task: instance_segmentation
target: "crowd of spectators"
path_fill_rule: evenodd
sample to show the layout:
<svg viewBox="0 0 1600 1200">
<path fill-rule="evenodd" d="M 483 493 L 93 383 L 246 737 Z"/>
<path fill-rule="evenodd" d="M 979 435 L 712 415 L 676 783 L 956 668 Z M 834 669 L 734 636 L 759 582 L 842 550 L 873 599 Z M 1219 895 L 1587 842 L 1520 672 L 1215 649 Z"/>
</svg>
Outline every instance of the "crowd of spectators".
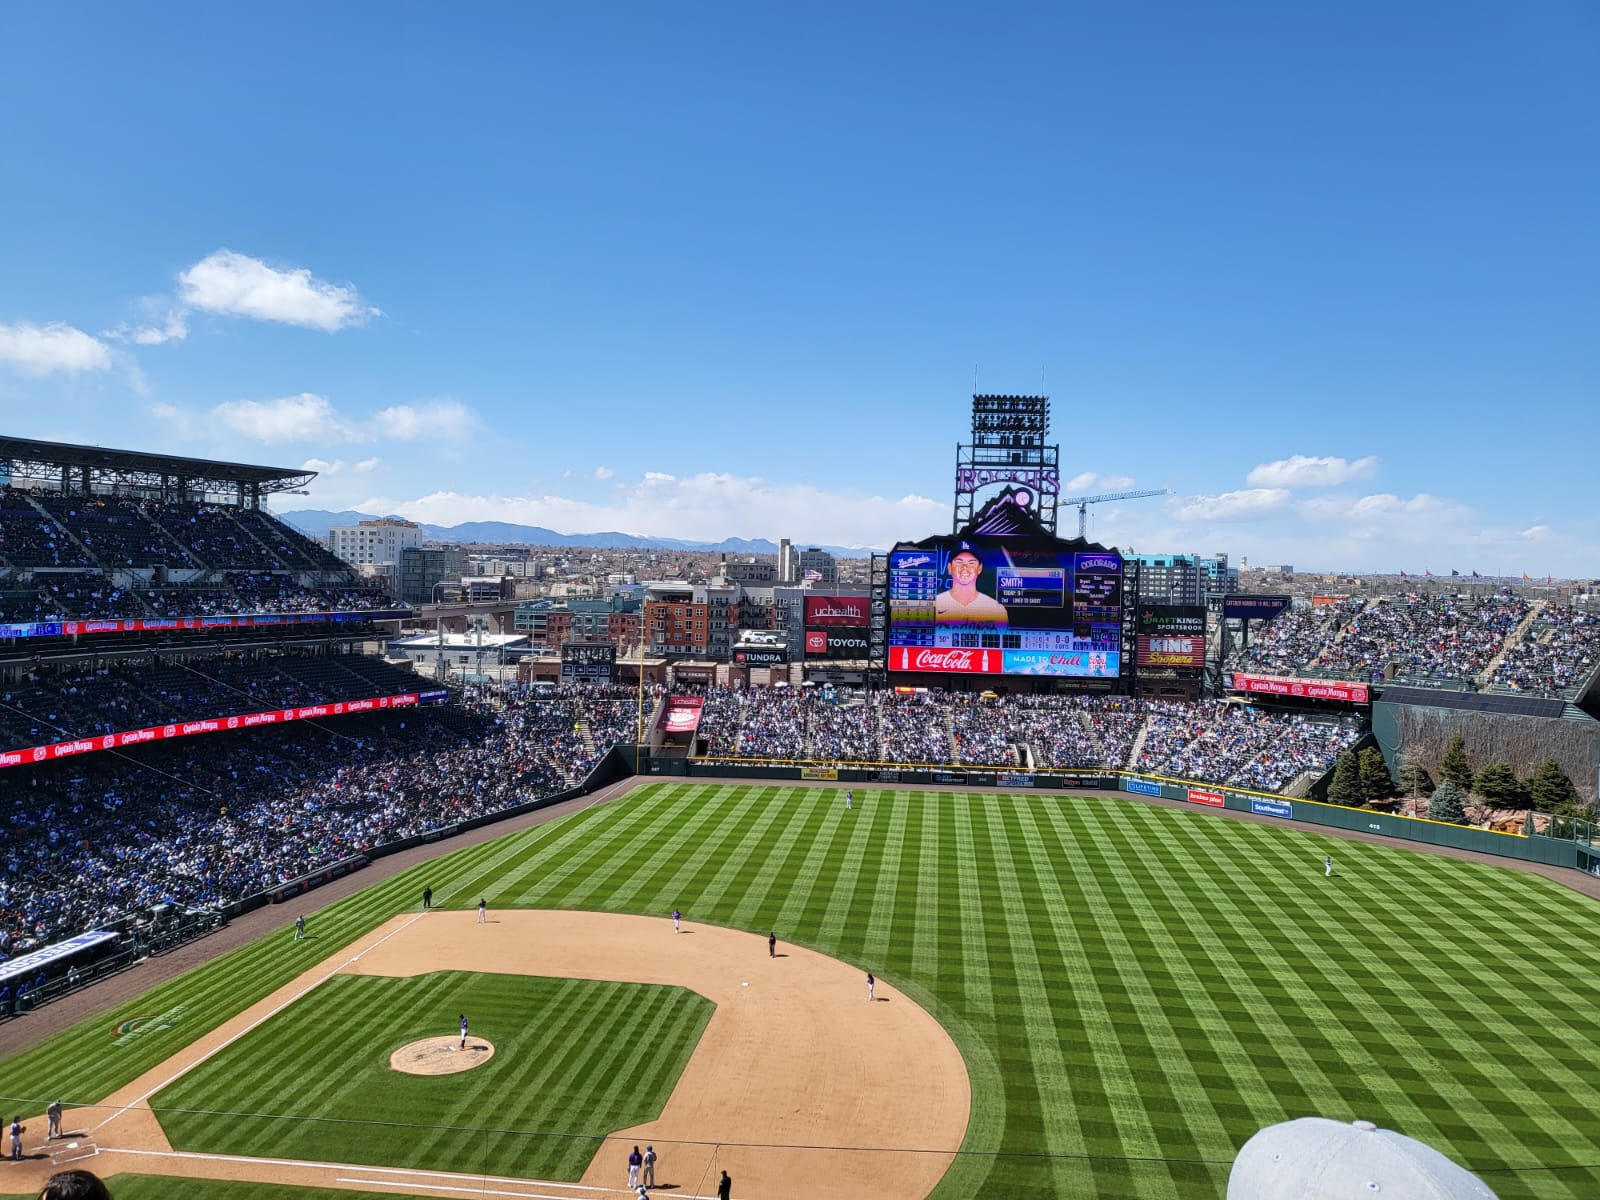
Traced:
<svg viewBox="0 0 1600 1200">
<path fill-rule="evenodd" d="M 0 688 L 0 750 L 11 750 L 177 722 L 418 690 L 417 676 L 361 658 L 359 673 L 341 665 L 338 658 L 287 653 L 248 658 L 214 656 L 180 657 L 164 660 L 145 655 L 104 660 L 92 665 L 35 665 L 20 682 Z"/>
<path fill-rule="evenodd" d="M 251 895 L 372 847 L 494 812 L 569 788 L 617 741 L 632 741 L 637 717 L 633 690 L 565 687 L 557 691 L 515 694 L 443 709 L 412 709 L 271 728 L 0 771 L 0 948 L 10 955 L 72 935 L 126 913 L 159 904 L 205 908 Z"/>
<path fill-rule="evenodd" d="M 1336 755 L 1359 739 L 1361 728 L 1354 719 L 1309 718 L 1293 714 L 1283 714 L 1228 701 L 1204 701 L 1192 704 L 1161 703 L 1151 706 L 1135 768 L 1143 772 L 1264 791 L 1279 791 L 1303 773 L 1320 774 L 1332 767 Z"/>
<path fill-rule="evenodd" d="M 1392 666 L 1395 677 L 1415 681 L 1472 681 L 1483 672 L 1528 614 L 1529 602 L 1507 591 L 1482 599 L 1462 599 L 1446 595 L 1385 597 L 1368 606 L 1350 622 L 1342 637 L 1328 646 L 1320 661 L 1329 671 L 1378 682 Z"/>
<path fill-rule="evenodd" d="M 1523 639 L 1508 650 L 1487 680 L 1488 686 L 1546 697 L 1569 697 L 1592 677 L 1600 660 L 1600 612 L 1587 612 L 1569 605 L 1549 603 L 1539 612 Z"/>
<path fill-rule="evenodd" d="M 1367 604 L 1361 598 L 1346 598 L 1327 604 L 1290 607 L 1265 626 L 1257 624 L 1252 631 L 1252 641 L 1236 658 L 1233 665 L 1239 670 L 1291 675 L 1318 665 L 1324 652 L 1332 645 L 1340 630 L 1358 615 Z"/>
</svg>

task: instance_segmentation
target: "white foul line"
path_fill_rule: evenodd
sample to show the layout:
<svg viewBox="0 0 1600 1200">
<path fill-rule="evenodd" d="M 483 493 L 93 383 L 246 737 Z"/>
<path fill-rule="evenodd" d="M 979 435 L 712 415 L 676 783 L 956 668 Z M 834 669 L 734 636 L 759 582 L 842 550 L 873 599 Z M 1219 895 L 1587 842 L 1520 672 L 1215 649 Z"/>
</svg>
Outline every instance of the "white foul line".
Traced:
<svg viewBox="0 0 1600 1200">
<path fill-rule="evenodd" d="M 117 1110 L 89 1131 L 96 1132 L 124 1113 L 138 1106 L 160 1091 L 255 1029 L 349 966 L 357 962 L 368 952 L 404 930 L 424 914 L 418 913 L 346 961 L 334 967 L 276 1006 L 184 1067 Z"/>
</svg>

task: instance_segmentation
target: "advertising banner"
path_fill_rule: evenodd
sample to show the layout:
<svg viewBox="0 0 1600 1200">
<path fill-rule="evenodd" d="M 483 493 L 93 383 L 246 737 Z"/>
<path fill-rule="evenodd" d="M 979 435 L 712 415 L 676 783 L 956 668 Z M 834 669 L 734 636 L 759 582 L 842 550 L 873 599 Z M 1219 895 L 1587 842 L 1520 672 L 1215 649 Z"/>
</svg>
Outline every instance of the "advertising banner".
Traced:
<svg viewBox="0 0 1600 1200">
<path fill-rule="evenodd" d="M 669 734 L 691 734 L 697 729 L 702 715 L 703 699 L 695 696 L 671 696 L 658 721 L 658 728 Z"/>
<path fill-rule="evenodd" d="M 1202 804 L 1215 807 L 1225 807 L 1225 800 L 1222 792 L 1206 789 L 1187 788 L 1187 802 Z"/>
<path fill-rule="evenodd" d="M 1137 632 L 1142 635 L 1157 636 L 1186 636 L 1203 638 L 1206 631 L 1206 609 L 1202 606 L 1141 604 L 1137 610 Z"/>
<path fill-rule="evenodd" d="M 789 662 L 787 648 L 777 647 L 748 647 L 736 649 L 733 655 L 733 660 L 736 665 L 750 667 L 760 667 L 785 665 Z"/>
<path fill-rule="evenodd" d="M 1251 802 L 1251 811 L 1258 814 L 1287 819 L 1292 819 L 1293 815 L 1292 803 L 1288 801 L 1281 801 L 1253 798 Z"/>
<path fill-rule="evenodd" d="M 808 766 L 801 768 L 800 779 L 805 780 L 838 781 L 838 768 L 826 767 L 816 767 Z"/>
<path fill-rule="evenodd" d="M 1368 685 L 1344 681 L 1258 675 L 1235 673 L 1231 685 L 1236 691 L 1301 698 L 1325 699 L 1364 704 L 1369 702 L 1370 692 Z"/>
<path fill-rule="evenodd" d="M 808 660 L 823 659 L 865 659 L 868 654 L 868 636 L 866 628 L 830 628 L 806 629 L 805 634 L 805 656 Z"/>
<path fill-rule="evenodd" d="M 890 670 L 950 673 L 997 674 L 1002 671 L 1002 652 L 998 650 L 951 649 L 918 647 L 895 647 L 890 650 Z"/>
<path fill-rule="evenodd" d="M 1161 797 L 1163 793 L 1160 783 L 1134 778 L 1124 780 L 1124 789 L 1131 793 Z"/>
<path fill-rule="evenodd" d="M 1015 772 L 999 772 L 996 776 L 996 782 L 998 786 L 1007 787 L 1020 787 L 1031 788 L 1035 786 L 1035 778 L 1031 773 Z"/>
<path fill-rule="evenodd" d="M 804 599 L 804 625 L 808 627 L 853 627 L 864 628 L 870 624 L 870 602 L 867 596 L 820 596 L 806 595 Z"/>
<path fill-rule="evenodd" d="M 311 719 L 418 705 L 419 697 L 416 692 L 304 706 L 293 708 L 194 720 L 113 733 L 14 750 L 0 751 L 0 768 L 62 759 L 82 754 L 183 737 Z"/>
<path fill-rule="evenodd" d="M 1150 636 L 1140 634 L 1137 638 L 1136 662 L 1140 666 L 1204 669 L 1206 645 L 1204 636 L 1176 635 Z"/>
<path fill-rule="evenodd" d="M 1120 650 L 1076 650 L 1068 652 L 1031 650 L 1008 650 L 1003 652 L 1004 672 L 1008 674 L 1115 678 L 1119 675 Z"/>
<path fill-rule="evenodd" d="M 64 619 L 40 622 L 0 623 L 0 638 L 70 636 L 88 636 L 113 633 L 265 627 L 283 625 L 405 619 L 413 614 L 406 609 L 349 612 L 297 613 L 163 618 L 94 619 L 90 620 Z"/>
<path fill-rule="evenodd" d="M 1223 616 L 1227 619 L 1259 619 L 1272 620 L 1291 605 L 1291 596 L 1285 595 L 1228 594 L 1223 597 Z"/>
</svg>

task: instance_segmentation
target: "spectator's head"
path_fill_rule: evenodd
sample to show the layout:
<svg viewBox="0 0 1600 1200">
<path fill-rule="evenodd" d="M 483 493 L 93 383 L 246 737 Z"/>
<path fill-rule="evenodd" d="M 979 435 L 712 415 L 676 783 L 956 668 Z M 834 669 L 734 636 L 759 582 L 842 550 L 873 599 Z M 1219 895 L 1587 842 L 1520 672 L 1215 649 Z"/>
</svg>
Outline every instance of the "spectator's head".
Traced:
<svg viewBox="0 0 1600 1200">
<path fill-rule="evenodd" d="M 46 1182 L 39 1195 L 39 1200 L 112 1200 L 111 1194 L 104 1183 L 93 1173 L 83 1170 L 69 1170 L 54 1174 Z"/>
</svg>

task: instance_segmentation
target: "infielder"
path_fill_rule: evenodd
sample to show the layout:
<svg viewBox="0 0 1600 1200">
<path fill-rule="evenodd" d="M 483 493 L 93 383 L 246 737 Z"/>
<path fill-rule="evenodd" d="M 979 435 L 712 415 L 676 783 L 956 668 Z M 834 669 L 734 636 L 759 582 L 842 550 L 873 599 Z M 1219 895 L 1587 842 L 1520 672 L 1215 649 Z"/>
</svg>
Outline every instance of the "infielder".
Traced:
<svg viewBox="0 0 1600 1200">
<path fill-rule="evenodd" d="M 681 932 L 681 911 L 675 908 L 672 914 L 675 934 Z"/>
<path fill-rule="evenodd" d="M 866 977 L 868 998 L 869 1002 L 874 1001 L 875 977 L 869 972 Z"/>
<path fill-rule="evenodd" d="M 486 923 L 486 915 L 487 909 L 486 898 L 481 898 L 478 906 L 477 915 L 477 923 Z"/>
<path fill-rule="evenodd" d="M 639 1185 L 639 1175 L 643 1159 L 638 1147 L 635 1145 L 628 1157 L 628 1186 L 636 1189 Z"/>
</svg>

